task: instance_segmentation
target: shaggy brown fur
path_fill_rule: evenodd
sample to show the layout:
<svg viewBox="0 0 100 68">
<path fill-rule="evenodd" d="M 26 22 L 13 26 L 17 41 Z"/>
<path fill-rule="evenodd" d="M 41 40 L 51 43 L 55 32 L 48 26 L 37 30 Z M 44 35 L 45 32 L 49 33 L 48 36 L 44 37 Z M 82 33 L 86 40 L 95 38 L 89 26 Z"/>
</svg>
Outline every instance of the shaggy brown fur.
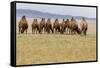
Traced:
<svg viewBox="0 0 100 68">
<path fill-rule="evenodd" d="M 34 19 L 32 25 L 32 33 L 37 33 L 39 31 L 39 27 L 37 19 Z"/>
<path fill-rule="evenodd" d="M 46 27 L 45 18 L 42 18 L 40 22 L 39 29 L 39 33 L 42 33 L 44 31 L 45 32 Z"/>
<path fill-rule="evenodd" d="M 78 25 L 75 19 L 74 20 L 73 16 L 70 22 L 70 25 L 71 33 L 74 32 L 75 34 L 75 30 L 79 29 L 78 28 Z"/>
<path fill-rule="evenodd" d="M 58 32 L 60 32 L 60 25 L 58 19 L 56 19 L 53 25 L 53 27 L 55 31 L 55 33 Z"/>
<path fill-rule="evenodd" d="M 62 23 L 60 25 L 60 31 L 62 35 L 64 33 L 66 29 L 65 20 L 63 19 Z"/>
<path fill-rule="evenodd" d="M 71 31 L 70 26 L 70 22 L 68 18 L 65 22 L 65 28 L 67 33 L 70 33 Z"/>
<path fill-rule="evenodd" d="M 82 18 L 82 20 L 80 24 L 82 33 L 85 35 L 87 34 L 88 24 L 85 19 L 86 18 Z"/>
<path fill-rule="evenodd" d="M 49 34 L 51 29 L 52 33 L 54 33 L 53 28 L 51 22 L 51 20 L 49 18 L 46 23 L 46 30 Z"/>
<path fill-rule="evenodd" d="M 74 34 L 76 33 L 81 34 L 81 32 L 79 28 L 78 29 L 78 24 L 76 20 L 72 17 L 71 21 L 70 21 L 68 26 L 71 31 L 71 32 L 69 33 Z"/>
<path fill-rule="evenodd" d="M 26 18 L 26 16 L 22 16 L 21 20 L 20 21 L 18 26 L 19 28 L 19 33 L 24 33 L 25 29 L 26 30 L 26 34 L 27 34 L 28 24 Z"/>
</svg>

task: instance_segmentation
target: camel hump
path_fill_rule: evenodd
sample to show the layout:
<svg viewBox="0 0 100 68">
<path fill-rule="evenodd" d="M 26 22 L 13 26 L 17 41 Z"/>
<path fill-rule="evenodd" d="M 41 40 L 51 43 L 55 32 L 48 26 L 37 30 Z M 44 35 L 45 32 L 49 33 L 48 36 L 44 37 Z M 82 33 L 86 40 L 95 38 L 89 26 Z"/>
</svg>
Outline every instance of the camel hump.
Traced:
<svg viewBox="0 0 100 68">
<path fill-rule="evenodd" d="M 27 23 L 26 16 L 22 16 L 21 21 L 20 19 L 20 23 Z"/>
<path fill-rule="evenodd" d="M 88 24 L 85 18 L 83 16 L 82 19 L 81 23 L 87 25 Z"/>
<path fill-rule="evenodd" d="M 26 16 L 22 16 L 22 19 L 26 19 Z"/>
<path fill-rule="evenodd" d="M 69 21 L 69 19 L 66 20 Z"/>
<path fill-rule="evenodd" d="M 69 22 L 69 19 L 67 19 L 66 22 Z"/>
<path fill-rule="evenodd" d="M 50 21 L 50 18 L 48 18 L 48 21 Z"/>
<path fill-rule="evenodd" d="M 74 19 L 74 17 L 72 17 L 71 20 L 72 22 Z"/>
<path fill-rule="evenodd" d="M 76 21 L 76 20 L 73 16 L 71 19 L 71 21 L 77 22 Z"/>
<path fill-rule="evenodd" d="M 58 19 L 54 20 L 57 21 L 58 21 Z"/>
<path fill-rule="evenodd" d="M 34 20 L 37 21 L 37 19 Z"/>
<path fill-rule="evenodd" d="M 47 22 L 50 23 L 50 18 L 49 19 L 48 17 Z"/>
<path fill-rule="evenodd" d="M 65 21 L 64 18 L 63 21 Z"/>
<path fill-rule="evenodd" d="M 22 16 L 21 21 L 24 21 L 22 22 L 26 21 L 26 16 Z"/>
</svg>

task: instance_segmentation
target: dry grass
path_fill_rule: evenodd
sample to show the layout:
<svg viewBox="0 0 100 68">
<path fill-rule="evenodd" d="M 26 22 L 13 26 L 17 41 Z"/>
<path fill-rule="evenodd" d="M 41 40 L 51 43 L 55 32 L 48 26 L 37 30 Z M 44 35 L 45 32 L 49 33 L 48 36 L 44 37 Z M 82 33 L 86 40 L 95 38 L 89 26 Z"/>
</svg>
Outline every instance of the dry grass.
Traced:
<svg viewBox="0 0 100 68">
<path fill-rule="evenodd" d="M 54 34 L 26 34 L 28 35 L 24 34 L 20 34 L 22 35 L 17 34 L 16 48 L 17 52 L 16 50 L 17 54 L 16 52 L 17 58 L 16 56 L 17 62 L 16 60 L 17 64 L 17 65 L 30 64 L 35 64 L 48 63 L 52 63 L 56 62 L 54 63 L 63 62 L 67 62 L 84 61 L 91 61 L 96 60 L 96 34 L 95 36 L 96 32 L 96 25 L 93 23 L 89 23 L 88 34 L 87 36 L 73 35 L 68 35 Z M 31 28 L 30 26 L 28 30 L 29 32 L 30 33 L 31 33 Z M 31 26 L 31 24 L 32 20 L 29 20 Z M 17 30 L 18 32 L 18 29 Z"/>
</svg>

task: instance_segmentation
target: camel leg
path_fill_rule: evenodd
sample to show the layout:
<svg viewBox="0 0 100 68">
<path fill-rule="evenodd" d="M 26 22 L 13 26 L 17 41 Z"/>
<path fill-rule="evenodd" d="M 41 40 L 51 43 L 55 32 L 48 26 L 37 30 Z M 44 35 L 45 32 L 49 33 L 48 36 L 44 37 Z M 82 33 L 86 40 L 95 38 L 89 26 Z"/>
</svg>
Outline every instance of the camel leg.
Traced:
<svg viewBox="0 0 100 68">
<path fill-rule="evenodd" d="M 69 34 L 69 30 L 68 27 L 66 32 L 68 33 L 66 34 Z"/>
<path fill-rule="evenodd" d="M 44 34 L 46 31 L 45 26 L 44 28 Z"/>
<path fill-rule="evenodd" d="M 35 29 L 34 27 L 33 32 L 35 35 Z"/>
<path fill-rule="evenodd" d="M 33 32 L 35 35 L 35 29 L 34 27 Z"/>
<path fill-rule="evenodd" d="M 55 28 L 53 28 L 54 32 L 55 34 Z"/>
<path fill-rule="evenodd" d="M 39 27 L 37 27 L 37 31 L 39 34 L 40 29 L 39 31 Z"/>
<path fill-rule="evenodd" d="M 53 28 L 52 27 L 51 30 L 53 34 L 54 32 Z"/>
<path fill-rule="evenodd" d="M 73 30 L 71 28 L 70 34 L 72 34 Z"/>
<path fill-rule="evenodd" d="M 58 28 L 54 28 L 54 31 L 56 35 L 57 29 Z"/>
<path fill-rule="evenodd" d="M 39 29 L 39 34 L 41 34 L 41 29 Z"/>
<path fill-rule="evenodd" d="M 84 30 L 84 35 L 88 34 L 87 33 L 87 30 Z"/>
<path fill-rule="evenodd" d="M 43 28 L 43 34 L 45 31 L 44 26 Z"/>
<path fill-rule="evenodd" d="M 50 29 L 48 29 L 48 34 L 50 34 Z"/>
<path fill-rule="evenodd" d="M 27 33 L 27 28 L 26 30 L 26 35 Z"/>
<path fill-rule="evenodd" d="M 32 29 L 32 35 L 33 33 L 33 27 Z"/>
<path fill-rule="evenodd" d="M 20 33 L 20 26 L 19 28 L 19 35 Z"/>
<path fill-rule="evenodd" d="M 35 34 L 37 34 L 37 28 L 35 28 Z"/>
<path fill-rule="evenodd" d="M 40 34 L 42 34 L 43 28 L 42 26 L 40 29 Z"/>
<path fill-rule="evenodd" d="M 41 35 L 43 30 L 43 29 L 41 27 L 40 32 Z"/>
<path fill-rule="evenodd" d="M 37 27 L 36 29 L 36 35 L 37 33 Z"/>
</svg>

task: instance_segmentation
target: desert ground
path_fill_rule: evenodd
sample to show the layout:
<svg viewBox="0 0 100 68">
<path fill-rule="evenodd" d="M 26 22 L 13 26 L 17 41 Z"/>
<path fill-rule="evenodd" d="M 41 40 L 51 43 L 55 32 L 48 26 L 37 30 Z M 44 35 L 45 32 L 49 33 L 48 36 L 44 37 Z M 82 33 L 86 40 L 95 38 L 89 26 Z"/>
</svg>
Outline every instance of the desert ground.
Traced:
<svg viewBox="0 0 100 68">
<path fill-rule="evenodd" d="M 87 61 L 92 61 L 96 60 L 96 23 L 93 21 L 88 21 L 88 31 L 86 36 L 76 34 L 76 35 L 57 34 L 32 34 L 31 28 L 32 20 L 34 19 L 31 19 L 27 18 L 28 22 L 28 34 L 18 34 L 18 23 L 20 19 L 17 19 L 16 24 L 16 61 L 17 65 L 23 65 L 32 64 L 36 64 L 53 63 L 66 62 L 70 62 Z M 37 20 L 40 21 L 40 19 Z"/>
</svg>

